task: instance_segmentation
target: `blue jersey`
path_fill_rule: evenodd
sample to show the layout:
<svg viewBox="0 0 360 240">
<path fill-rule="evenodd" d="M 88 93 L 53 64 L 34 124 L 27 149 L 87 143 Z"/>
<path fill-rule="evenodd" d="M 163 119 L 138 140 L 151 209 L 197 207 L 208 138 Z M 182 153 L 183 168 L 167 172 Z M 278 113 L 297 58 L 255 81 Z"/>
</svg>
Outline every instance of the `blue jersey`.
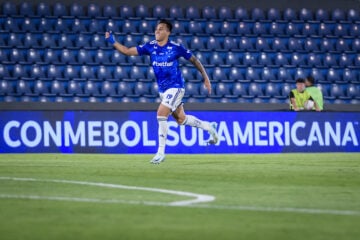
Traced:
<svg viewBox="0 0 360 240">
<path fill-rule="evenodd" d="M 160 94 L 164 92 L 170 88 L 184 88 L 184 81 L 179 65 L 178 58 L 183 57 L 188 60 L 190 59 L 192 55 L 191 51 L 184 48 L 183 46 L 172 41 L 168 41 L 164 46 L 159 46 L 156 40 L 152 41 L 136 47 L 139 55 L 150 55 L 151 64 L 154 70 L 154 74 L 156 76 Z"/>
</svg>

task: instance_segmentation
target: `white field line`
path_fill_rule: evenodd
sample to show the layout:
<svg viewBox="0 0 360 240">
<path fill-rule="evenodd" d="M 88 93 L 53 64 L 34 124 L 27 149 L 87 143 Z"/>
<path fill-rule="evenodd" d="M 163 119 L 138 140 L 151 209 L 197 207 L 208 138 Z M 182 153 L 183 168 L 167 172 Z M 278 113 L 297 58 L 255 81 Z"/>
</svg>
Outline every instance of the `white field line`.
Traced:
<svg viewBox="0 0 360 240">
<path fill-rule="evenodd" d="M 187 197 L 194 198 L 189 200 L 177 201 L 169 203 L 167 205 L 178 206 L 184 206 L 193 204 L 198 203 L 210 202 L 215 200 L 215 196 L 194 193 L 181 191 L 171 190 L 156 188 L 152 188 L 135 186 L 131 186 L 115 184 L 101 183 L 96 182 L 76 181 L 68 180 L 46 179 L 25 178 L 7 177 L 0 177 L 0 180 L 22 181 L 31 182 L 41 182 L 60 183 L 71 184 L 84 185 L 101 187 L 106 188 L 111 188 L 131 190 L 145 191 L 162 193 Z"/>
<path fill-rule="evenodd" d="M 18 195 L 7 194 L 0 194 L 0 199 L 18 199 L 39 200 L 62 201 L 98 203 L 109 204 L 107 203 L 118 204 L 126 204 L 139 205 L 156 206 L 178 207 L 196 208 L 230 210 L 232 210 L 262 212 L 298 213 L 305 214 L 343 215 L 344 216 L 360 216 L 360 211 L 352 210 L 319 209 L 303 208 L 281 207 L 244 206 L 218 205 L 201 204 L 201 205 L 195 203 L 202 203 L 200 202 L 194 202 L 195 200 L 172 202 L 168 203 L 164 202 L 140 201 L 130 200 L 108 199 L 86 198 L 67 197 L 55 196 Z M 103 187 L 117 188 L 135 190 L 140 190 L 157 192 L 173 194 L 183 196 L 193 196 L 198 194 L 170 190 L 153 188 L 149 188 L 101 183 L 87 182 L 63 180 L 55 180 L 49 179 L 45 180 L 41 179 L 27 178 L 0 177 L 0 180 L 29 181 L 63 183 L 87 185 Z M 188 195 L 178 194 L 180 193 L 185 193 Z M 203 196 L 210 196 L 208 195 L 200 195 Z M 121 187 L 113 187 L 115 186 L 119 186 Z M 213 197 L 213 201 L 216 197 Z"/>
</svg>

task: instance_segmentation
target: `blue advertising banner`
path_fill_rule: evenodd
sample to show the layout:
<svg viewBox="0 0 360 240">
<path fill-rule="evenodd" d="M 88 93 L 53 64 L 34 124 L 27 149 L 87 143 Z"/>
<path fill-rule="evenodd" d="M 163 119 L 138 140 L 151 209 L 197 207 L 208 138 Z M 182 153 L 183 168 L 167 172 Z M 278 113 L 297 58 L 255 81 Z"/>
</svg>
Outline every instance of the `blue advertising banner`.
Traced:
<svg viewBox="0 0 360 240">
<path fill-rule="evenodd" d="M 313 112 L 233 112 L 196 111 L 187 113 L 204 120 L 218 122 L 219 143 L 215 145 L 206 145 L 210 137 L 205 131 L 187 126 L 179 126 L 170 118 L 166 153 L 270 153 L 293 152 L 360 152 L 359 142 L 360 138 L 360 113 L 350 113 L 328 112 L 319 113 Z M 1 111 L 0 116 L 0 153 L 42 153 L 46 152 L 55 153 L 155 153 L 157 149 L 157 124 L 155 112 L 129 111 L 108 112 L 104 111 Z"/>
</svg>

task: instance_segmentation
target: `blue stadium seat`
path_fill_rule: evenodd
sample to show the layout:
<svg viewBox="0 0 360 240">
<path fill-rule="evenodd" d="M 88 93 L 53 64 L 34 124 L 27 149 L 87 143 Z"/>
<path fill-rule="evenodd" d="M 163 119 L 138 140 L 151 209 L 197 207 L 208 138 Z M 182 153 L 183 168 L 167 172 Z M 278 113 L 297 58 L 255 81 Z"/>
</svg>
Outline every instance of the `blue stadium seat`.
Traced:
<svg viewBox="0 0 360 240">
<path fill-rule="evenodd" d="M 19 10 L 20 15 L 25 16 L 33 16 L 35 15 L 33 5 L 27 2 L 22 2 L 20 5 L 20 12 Z"/>
<path fill-rule="evenodd" d="M 352 98 L 359 98 L 360 96 L 360 86 L 355 84 L 348 84 L 347 87 L 346 92 L 346 96 Z"/>
<path fill-rule="evenodd" d="M 353 37 L 360 37 L 360 28 L 359 24 L 352 24 L 350 27 L 349 31 L 349 35 Z"/>
<path fill-rule="evenodd" d="M 73 3 L 72 5 L 71 3 L 70 10 L 70 16 L 78 17 L 85 16 L 84 10 L 83 6 L 77 3 Z"/>
<path fill-rule="evenodd" d="M 282 81 L 285 82 L 286 82 L 292 79 L 292 77 L 290 73 L 288 72 L 286 68 L 282 67 L 281 66 L 278 70 L 277 79 Z"/>
<path fill-rule="evenodd" d="M 307 38 L 304 43 L 304 50 L 306 50 L 308 52 L 315 52 L 319 51 L 319 44 L 317 40 L 318 39 L 311 38 Z"/>
<path fill-rule="evenodd" d="M 58 53 L 51 48 L 47 48 L 49 49 L 45 49 L 44 56 L 44 62 L 47 63 L 58 63 L 59 61 L 59 57 Z"/>
<path fill-rule="evenodd" d="M 33 32 L 37 31 L 36 26 L 35 19 L 26 18 L 25 17 L 20 25 L 21 30 L 25 32 Z"/>
<path fill-rule="evenodd" d="M 169 17 L 175 19 L 184 18 L 183 9 L 180 7 L 175 6 L 171 6 L 169 10 Z"/>
<path fill-rule="evenodd" d="M 186 83 L 185 88 L 185 95 L 191 95 L 189 96 L 195 95 L 199 95 L 199 84 L 191 82 L 187 82 L 189 83 Z M 152 90 L 152 94 L 154 94 L 153 92 Z"/>
<path fill-rule="evenodd" d="M 278 52 L 275 57 L 275 64 L 279 66 L 288 65 L 289 65 L 289 60 L 282 52 Z"/>
<path fill-rule="evenodd" d="M 311 71 L 311 76 L 313 76 L 316 82 L 327 82 L 327 80 L 325 80 L 325 75 L 324 71 L 321 71 L 323 70 L 317 68 L 313 68 Z"/>
<path fill-rule="evenodd" d="M 47 18 L 42 18 L 39 23 L 38 27 L 38 31 L 42 32 L 46 32 L 53 31 L 53 28 L 54 22 Z"/>
<path fill-rule="evenodd" d="M 347 83 L 354 82 L 359 82 L 357 70 L 358 71 L 357 69 L 352 69 L 346 68 L 345 70 L 344 68 L 343 75 L 343 82 L 349 82 Z"/>
<path fill-rule="evenodd" d="M 187 19 L 199 19 L 200 17 L 200 13 L 198 8 L 194 6 L 189 6 L 187 9 L 186 7 L 185 16 Z"/>
<path fill-rule="evenodd" d="M 27 67 L 21 64 L 16 64 L 14 67 L 12 75 L 14 76 L 12 77 L 19 78 L 26 78 L 28 77 L 28 73 L 26 68 Z"/>
<path fill-rule="evenodd" d="M 297 68 L 294 73 L 294 77 L 293 79 L 295 80 L 299 78 L 304 78 L 309 75 L 310 71 L 310 69 L 306 68 Z"/>
<path fill-rule="evenodd" d="M 253 81 L 257 80 L 261 80 L 260 74 L 256 68 L 248 67 L 246 70 L 245 76 L 246 80 L 250 80 Z"/>
<path fill-rule="evenodd" d="M 67 65 L 64 70 L 65 70 L 64 73 L 64 78 L 69 79 L 67 80 L 79 78 L 79 69 L 76 67 L 72 65 Z M 81 76 L 84 78 L 86 77 Z M 85 67 L 84 65 L 83 67 Z"/>
<path fill-rule="evenodd" d="M 259 8 L 253 8 L 251 12 L 251 19 L 255 21 L 261 21 L 266 19 L 265 14 L 263 10 Z"/>
<path fill-rule="evenodd" d="M 151 17 L 150 13 L 149 15 L 149 10 L 147 6 L 140 4 L 142 5 L 138 5 L 135 9 L 135 11 L 136 17 L 143 18 Z"/>
<path fill-rule="evenodd" d="M 321 41 L 320 48 L 320 50 L 324 52 L 328 52 L 333 51 L 335 50 L 334 43 L 331 39 L 325 38 Z"/>
<path fill-rule="evenodd" d="M 112 96 L 116 95 L 116 90 L 115 83 L 107 81 L 103 81 L 101 85 L 100 92 L 103 95 L 108 96 Z"/>
<path fill-rule="evenodd" d="M 6 16 L 18 15 L 17 7 L 15 3 L 9 2 L 5 2 L 2 6 L 2 14 Z"/>
<path fill-rule="evenodd" d="M 228 83 L 220 82 L 216 84 L 215 90 L 215 94 L 219 96 L 232 95 L 232 91 L 231 90 L 233 86 L 233 84 L 232 83 Z"/>
<path fill-rule="evenodd" d="M 280 88 L 278 84 L 272 83 L 267 83 L 265 89 L 265 95 L 269 97 L 273 97 L 281 95 L 280 94 Z"/>
<path fill-rule="evenodd" d="M 102 15 L 100 6 L 94 3 L 90 3 L 87 8 L 87 16 L 92 18 L 101 17 Z"/>
<path fill-rule="evenodd" d="M 20 81 L 17 81 L 16 88 L 16 94 L 21 95 L 25 95 L 23 94 L 29 95 L 33 93 L 31 88 L 30 83 L 29 81 L 22 80 L 18 80 Z"/>
<path fill-rule="evenodd" d="M 238 96 L 247 96 L 248 94 L 247 90 L 247 86 L 246 84 L 238 83 L 234 83 L 232 91 L 233 93 L 233 95 Z"/>
<path fill-rule="evenodd" d="M 327 10 L 322 9 L 318 9 L 315 14 L 315 20 L 320 21 L 328 21 L 329 19 L 329 14 Z"/>
<path fill-rule="evenodd" d="M 216 50 L 223 49 L 220 42 L 220 38 L 216 38 L 211 36 L 207 40 L 207 44 L 206 42 L 207 49 L 211 49 Z"/>
<path fill-rule="evenodd" d="M 353 64 L 354 57 L 352 55 L 343 53 L 343 55 L 342 53 L 339 59 L 339 63 L 338 61 L 339 66 L 344 67 L 353 66 L 354 62 Z"/>
<path fill-rule="evenodd" d="M 52 48 L 56 46 L 56 44 L 55 40 L 52 35 L 48 34 L 49 33 L 44 33 L 42 36 L 41 42 L 41 46 L 44 47 L 48 48 Z"/>
<path fill-rule="evenodd" d="M 218 9 L 218 13 L 219 19 L 225 20 L 226 19 L 233 19 L 233 14 L 232 10 L 228 7 L 225 7 L 223 6 Z"/>
<path fill-rule="evenodd" d="M 226 36 L 225 38 L 224 36 L 224 41 L 223 46 L 224 44 L 224 49 L 228 50 L 233 49 L 237 49 L 238 47 L 238 45 L 237 38 L 231 37 Z"/>
<path fill-rule="evenodd" d="M 37 65 L 33 65 L 31 69 L 31 71 L 30 75 L 32 78 L 41 79 L 46 78 L 46 67 L 44 66 Z"/>
<path fill-rule="evenodd" d="M 100 80 L 104 80 L 113 79 L 113 77 L 111 71 L 111 70 L 106 67 L 101 65 L 102 66 L 99 66 L 95 73 L 96 77 L 96 79 Z"/>
<path fill-rule="evenodd" d="M 245 20 L 249 20 L 249 16 L 248 12 L 245 8 L 239 7 L 236 10 L 235 8 L 234 17 L 234 18 L 240 21 Z"/>
<path fill-rule="evenodd" d="M 345 95 L 344 92 L 343 88 L 337 84 L 332 84 L 331 88 L 330 89 L 330 96 L 337 98 L 341 97 Z"/>
<path fill-rule="evenodd" d="M 263 68 L 263 69 L 261 73 L 261 79 L 265 81 L 272 81 L 276 80 L 275 73 L 274 75 L 274 70 L 267 67 Z"/>
<path fill-rule="evenodd" d="M 59 78 L 63 78 L 63 70 L 62 68 L 55 65 L 50 65 L 47 70 L 47 77 L 53 79 Z"/>
<path fill-rule="evenodd" d="M 0 77 L 1 79 L 10 77 L 10 74 L 7 67 L 1 64 L 0 65 Z"/>
<path fill-rule="evenodd" d="M 9 59 L 12 62 L 17 62 L 15 63 L 22 62 L 24 61 L 24 51 L 20 49 L 13 48 L 10 52 Z"/>
<path fill-rule="evenodd" d="M 57 17 L 69 16 L 69 14 L 65 5 L 61 3 L 55 3 L 55 5 L 53 7 L 53 14 L 56 18 Z"/>
<path fill-rule="evenodd" d="M 102 48 L 102 47 L 106 47 L 106 41 L 105 43 L 104 38 L 102 34 L 101 35 L 97 34 L 95 34 L 91 37 L 90 44 L 91 42 L 91 47 Z"/>
<path fill-rule="evenodd" d="M 163 19 L 163 18 L 167 18 L 168 16 L 168 15 L 164 6 L 160 5 L 156 5 L 153 9 L 153 17 Z"/>
<path fill-rule="evenodd" d="M 80 73 L 80 77 L 86 79 L 94 79 L 95 77 L 95 72 L 93 67 L 85 65 L 83 65 L 82 67 L 81 65 Z"/>
<path fill-rule="evenodd" d="M 220 33 L 220 26 L 221 28 L 220 22 L 208 21 L 205 25 L 205 33 L 210 34 L 215 34 Z"/>
<path fill-rule="evenodd" d="M 271 48 L 273 49 L 271 50 L 278 51 L 283 51 L 288 49 L 287 44 L 287 38 L 279 38 L 277 37 L 273 39 Z"/>
<path fill-rule="evenodd" d="M 264 93 L 262 88 L 260 84 L 256 83 L 251 83 L 250 82 L 248 91 L 250 96 L 258 97 L 260 96 L 264 96 Z"/>
<path fill-rule="evenodd" d="M 115 7 L 111 5 L 105 5 L 103 8 L 103 16 L 107 18 L 119 17 L 117 16 L 119 16 L 118 9 Z"/>
<path fill-rule="evenodd" d="M 318 35 L 321 36 L 333 36 L 334 26 L 333 24 L 321 23 L 318 29 Z"/>
<path fill-rule="evenodd" d="M 94 81 L 90 81 L 92 80 L 88 81 L 84 84 L 84 94 L 90 95 L 91 96 L 95 96 L 100 94 L 100 92 L 98 84 Z"/>
<path fill-rule="evenodd" d="M 134 11 L 132 7 L 126 5 L 122 5 L 121 7 L 120 5 L 120 17 L 124 18 L 125 19 L 132 18 L 130 17 L 135 17 Z"/>
<path fill-rule="evenodd" d="M 257 59 L 257 55 L 253 54 L 255 53 L 246 52 L 243 57 L 243 64 L 247 66 L 251 66 L 256 65 L 258 64 Z"/>
<path fill-rule="evenodd" d="M 190 21 L 188 27 L 188 29 L 189 33 L 194 34 L 199 33 L 203 33 L 204 31 L 202 26 L 200 22 L 196 21 Z"/>
<path fill-rule="evenodd" d="M 67 93 L 69 94 L 76 95 L 80 95 L 84 94 L 83 87 L 80 83 L 81 82 L 75 81 L 71 80 L 73 81 L 69 81 L 67 89 Z"/>
<path fill-rule="evenodd" d="M 36 35 L 30 33 L 26 33 L 24 37 L 23 47 L 24 45 L 26 48 L 35 47 L 39 47 L 39 41 L 40 41 L 37 37 Z"/>
<path fill-rule="evenodd" d="M 327 81 L 331 82 L 335 83 L 333 82 L 341 81 L 342 77 L 341 78 L 340 72 L 332 68 L 330 68 L 327 73 L 326 80 L 327 78 Z"/>
<path fill-rule="evenodd" d="M 298 35 L 300 34 L 300 30 L 297 25 L 291 22 L 289 22 L 286 27 L 285 30 L 286 34 L 291 36 Z"/>
<path fill-rule="evenodd" d="M 358 10 L 353 9 L 349 9 L 347 15 L 347 20 L 352 22 L 359 21 L 360 21 L 360 14 Z"/>
<path fill-rule="evenodd" d="M 51 82 L 50 91 L 51 94 L 60 95 L 65 95 L 66 93 L 65 86 L 65 82 L 56 80 L 55 80 Z"/>
<path fill-rule="evenodd" d="M 144 21 L 146 20 L 142 21 L 141 22 L 139 25 L 139 32 L 149 33 L 154 32 L 155 29 L 153 27 L 149 21 Z"/>
<path fill-rule="evenodd" d="M 291 56 L 291 65 L 298 66 L 303 65 L 305 64 L 305 60 L 303 55 L 296 52 L 292 52 L 294 53 Z"/>
<path fill-rule="evenodd" d="M 186 31 L 183 23 L 179 21 L 174 21 L 173 24 L 173 28 L 172 33 L 174 34 L 178 34 L 185 33 Z"/>
<path fill-rule="evenodd" d="M 236 54 L 232 53 L 234 52 L 228 52 L 225 57 L 225 64 L 230 65 L 238 65 L 240 64 L 240 60 L 238 56 L 240 55 Z"/>
<path fill-rule="evenodd" d="M 203 41 L 200 37 L 194 36 L 191 41 L 190 44 L 190 48 L 193 49 L 205 49 L 205 45 Z"/>
<path fill-rule="evenodd" d="M 314 18 L 313 14 L 311 10 L 306 8 L 302 8 L 300 11 L 299 15 L 299 19 L 303 21 L 310 21 L 314 20 Z"/>
<path fill-rule="evenodd" d="M 240 40 L 239 44 L 239 48 L 242 50 L 248 51 L 250 50 L 254 50 L 254 44 L 251 40 L 250 38 L 242 37 Z"/>
<path fill-rule="evenodd" d="M 259 57 L 258 60 L 258 64 L 267 66 L 269 65 L 273 65 L 273 59 L 274 55 L 265 53 L 266 52 L 262 52 Z"/>
<path fill-rule="evenodd" d="M 236 33 L 235 29 L 236 23 L 235 24 L 231 22 L 223 21 L 224 22 L 220 23 L 220 32 L 223 34 L 234 34 Z"/>
<path fill-rule="evenodd" d="M 14 88 L 10 81 L 4 80 L 0 80 L 0 95 L 5 95 L 12 94 L 14 92 Z"/>
<path fill-rule="evenodd" d="M 283 14 L 283 18 L 285 21 L 289 21 L 290 22 L 298 19 L 297 13 L 296 10 L 295 10 L 291 8 L 288 8 L 284 10 Z"/>
<path fill-rule="evenodd" d="M 114 77 L 114 79 L 119 80 L 127 79 L 129 78 L 128 71 L 126 68 L 120 66 L 116 66 L 113 73 Z"/>
<path fill-rule="evenodd" d="M 277 22 L 272 22 L 269 29 L 269 33 L 272 35 L 284 35 L 285 33 L 285 28 L 287 25 L 283 23 Z"/>
<path fill-rule="evenodd" d="M 32 91 L 36 94 L 37 94 L 41 95 L 50 93 L 50 89 L 49 88 L 50 86 L 45 81 L 37 80 L 34 85 L 34 91 Z"/>
<path fill-rule="evenodd" d="M 221 55 L 220 53 L 215 51 L 215 52 L 212 53 L 209 57 L 209 64 L 218 65 L 220 65 L 224 64 L 224 60 L 225 56 Z"/>
<path fill-rule="evenodd" d="M 92 33 L 105 32 L 105 27 L 101 22 L 96 20 L 97 19 L 92 19 L 90 22 L 88 27 L 88 31 Z"/>
<path fill-rule="evenodd" d="M 344 11 L 340 9 L 334 9 L 331 14 L 331 20 L 336 21 L 342 21 L 346 20 L 346 15 Z"/>
<path fill-rule="evenodd" d="M 229 76 L 229 80 L 238 81 L 244 80 L 245 79 L 244 76 L 239 68 L 235 67 L 233 67 L 230 69 Z"/>
<path fill-rule="evenodd" d="M 89 24 L 86 24 L 88 23 L 77 18 L 75 18 L 73 23 L 71 27 L 72 27 L 72 31 L 78 33 L 85 32 L 89 32 L 88 28 L 89 26 Z"/>
<path fill-rule="evenodd" d="M 226 73 L 225 69 L 219 67 L 215 67 L 215 68 L 212 75 L 212 79 L 215 80 L 219 81 L 226 80 L 228 79 L 227 72 Z"/>
<path fill-rule="evenodd" d="M 256 22 L 253 28 L 253 33 L 257 35 L 264 35 L 269 34 L 269 25 L 266 23 L 260 22 Z"/>
<path fill-rule="evenodd" d="M 278 21 L 282 19 L 282 16 L 280 10 L 276 8 L 270 8 L 267 12 L 267 19 L 271 21 Z"/>
<path fill-rule="evenodd" d="M 322 60 L 322 56 L 323 56 L 322 54 L 310 53 L 309 53 L 307 57 L 307 65 L 310 67 L 321 66 L 323 65 Z"/>
<path fill-rule="evenodd" d="M 61 63 L 68 64 L 74 64 L 76 62 L 75 57 L 75 55 L 73 51 L 67 49 L 63 49 L 60 56 Z M 86 62 L 88 60 L 87 58 Z"/>
<path fill-rule="evenodd" d="M 259 37 L 256 39 L 255 48 L 259 51 L 265 51 L 270 50 L 270 46 L 266 38 Z"/>
<path fill-rule="evenodd" d="M 301 34 L 307 36 L 317 35 L 318 33 L 318 24 L 308 23 L 304 23 L 302 27 Z"/>
<path fill-rule="evenodd" d="M 202 9 L 202 18 L 209 19 L 217 19 L 217 13 L 215 8 L 214 7 L 206 6 Z"/>
<path fill-rule="evenodd" d="M 336 51 L 338 51 L 343 52 L 351 50 L 349 43 L 344 39 L 340 38 L 338 39 L 337 40 L 335 45 Z"/>
<path fill-rule="evenodd" d="M 7 51 L 4 49 L 0 48 L 0 62 L 3 63 L 1 62 L 5 62 L 9 61 L 8 51 Z"/>
<path fill-rule="evenodd" d="M 150 87 L 151 83 L 145 82 L 139 82 L 135 84 L 134 89 L 134 93 L 138 95 L 149 95 L 151 94 L 150 89 Z"/>
<path fill-rule="evenodd" d="M 144 69 L 140 67 L 136 66 L 133 66 L 130 71 L 130 78 L 133 79 L 146 79 Z"/>
<path fill-rule="evenodd" d="M 100 49 L 99 48 L 95 54 L 94 59 L 95 61 L 93 62 L 104 64 L 108 64 L 112 61 L 110 61 L 110 56 L 111 52 Z"/>
<path fill-rule="evenodd" d="M 354 59 L 354 66 L 359 67 L 360 67 L 360 54 L 357 54 Z"/>
<path fill-rule="evenodd" d="M 341 24 L 337 24 L 334 29 L 334 35 L 340 37 L 348 36 L 350 35 L 349 32 L 349 25 Z M 355 25 L 355 26 L 359 27 L 356 25 Z"/>
<path fill-rule="evenodd" d="M 252 25 L 251 27 L 250 23 L 246 22 L 239 22 L 237 25 L 237 26 L 236 30 L 237 34 L 243 35 L 247 35 L 252 33 Z"/>
</svg>

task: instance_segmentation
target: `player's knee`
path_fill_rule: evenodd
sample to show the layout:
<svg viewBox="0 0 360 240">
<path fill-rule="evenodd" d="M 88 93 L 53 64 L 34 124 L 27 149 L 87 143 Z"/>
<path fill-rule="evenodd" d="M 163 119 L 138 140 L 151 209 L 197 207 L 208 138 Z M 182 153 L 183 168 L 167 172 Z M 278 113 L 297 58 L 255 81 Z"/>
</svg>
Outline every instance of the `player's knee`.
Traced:
<svg viewBox="0 0 360 240">
<path fill-rule="evenodd" d="M 178 124 L 179 125 L 185 125 L 186 123 L 186 116 L 182 116 L 184 117 L 178 117 L 176 120 L 176 121 Z"/>
</svg>

